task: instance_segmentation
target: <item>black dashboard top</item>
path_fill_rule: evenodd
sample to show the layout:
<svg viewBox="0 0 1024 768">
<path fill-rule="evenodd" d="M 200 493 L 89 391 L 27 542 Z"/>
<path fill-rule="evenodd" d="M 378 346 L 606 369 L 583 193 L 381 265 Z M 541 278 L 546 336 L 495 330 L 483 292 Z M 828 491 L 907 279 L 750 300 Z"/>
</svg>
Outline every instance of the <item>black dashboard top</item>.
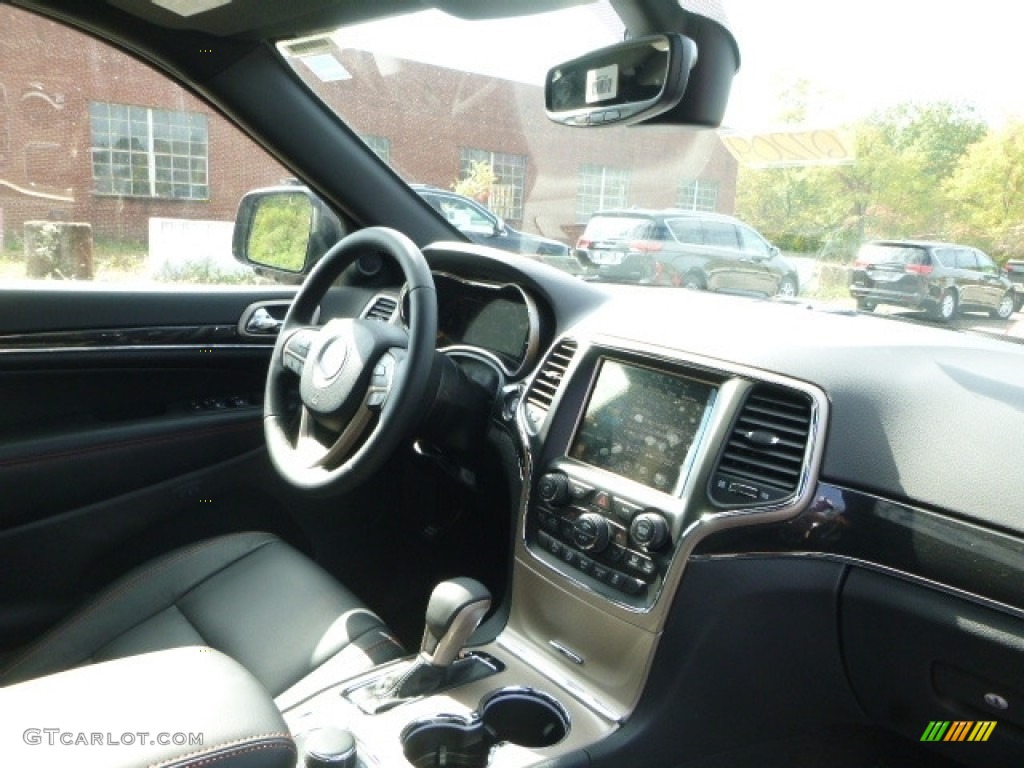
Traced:
<svg viewBox="0 0 1024 768">
<path fill-rule="evenodd" d="M 1024 349 L 1003 341 L 863 315 L 822 311 L 805 305 L 675 290 L 587 284 L 526 259 L 493 256 L 487 249 L 445 244 L 426 250 L 433 267 L 474 279 L 505 281 L 520 285 L 535 301 L 544 326 L 542 349 L 563 332 L 582 338 L 597 335 L 658 355 L 686 353 L 800 380 L 821 387 L 831 403 L 821 480 L 955 514 L 963 519 L 1024 534 L 1024 516 L 1018 512 L 1020 435 L 1024 433 Z"/>
</svg>

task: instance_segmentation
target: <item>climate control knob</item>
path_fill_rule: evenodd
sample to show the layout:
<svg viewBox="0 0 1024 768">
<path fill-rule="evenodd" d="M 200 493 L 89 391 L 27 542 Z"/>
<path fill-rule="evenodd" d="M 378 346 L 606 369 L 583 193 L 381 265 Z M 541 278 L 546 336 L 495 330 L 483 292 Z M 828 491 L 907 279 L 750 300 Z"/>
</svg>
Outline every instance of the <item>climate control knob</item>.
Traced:
<svg viewBox="0 0 1024 768">
<path fill-rule="evenodd" d="M 646 550 L 653 551 L 660 549 L 669 539 L 670 533 L 668 523 L 660 513 L 647 511 L 637 515 L 631 522 L 629 533 L 634 543 Z"/>
<path fill-rule="evenodd" d="M 609 545 L 610 535 L 610 526 L 608 521 L 599 514 L 587 512 L 580 515 L 573 524 L 573 542 L 582 550 L 595 553 L 603 551 Z"/>
<path fill-rule="evenodd" d="M 552 506 L 563 506 L 569 499 L 569 488 L 568 479 L 566 475 L 560 472 L 552 472 L 543 475 L 539 480 L 537 486 L 537 490 L 538 494 L 543 501 Z"/>
</svg>

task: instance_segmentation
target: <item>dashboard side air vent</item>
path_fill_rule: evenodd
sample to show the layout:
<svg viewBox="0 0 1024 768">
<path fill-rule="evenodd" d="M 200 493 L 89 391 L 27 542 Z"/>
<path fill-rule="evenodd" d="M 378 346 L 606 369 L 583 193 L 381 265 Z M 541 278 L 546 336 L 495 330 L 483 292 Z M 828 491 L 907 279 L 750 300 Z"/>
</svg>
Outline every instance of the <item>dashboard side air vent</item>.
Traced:
<svg viewBox="0 0 1024 768">
<path fill-rule="evenodd" d="M 362 314 L 363 318 L 378 320 L 382 322 L 390 322 L 398 306 L 398 301 L 391 297 L 384 295 L 378 295 L 367 305 Z"/>
<path fill-rule="evenodd" d="M 810 396 L 800 391 L 760 383 L 751 390 L 734 424 L 711 479 L 709 492 L 712 501 L 725 506 L 753 506 L 778 502 L 791 496 L 798 490 L 803 474 L 813 417 L 813 406 Z"/>
<path fill-rule="evenodd" d="M 570 339 L 563 339 L 551 351 L 527 391 L 525 411 L 528 423 L 534 429 L 539 429 L 544 421 L 578 347 L 577 341 Z"/>
</svg>

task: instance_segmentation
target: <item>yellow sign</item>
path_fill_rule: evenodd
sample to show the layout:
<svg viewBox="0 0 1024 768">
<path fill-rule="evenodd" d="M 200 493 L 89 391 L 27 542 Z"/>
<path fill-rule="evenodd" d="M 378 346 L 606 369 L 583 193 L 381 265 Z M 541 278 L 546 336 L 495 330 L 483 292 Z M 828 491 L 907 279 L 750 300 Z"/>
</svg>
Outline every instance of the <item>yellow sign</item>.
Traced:
<svg viewBox="0 0 1024 768">
<path fill-rule="evenodd" d="M 741 164 L 755 169 L 788 167 L 849 165 L 855 162 L 855 147 L 851 137 L 836 129 L 794 130 L 779 130 L 755 134 L 722 134 L 721 139 L 729 151 Z"/>
</svg>

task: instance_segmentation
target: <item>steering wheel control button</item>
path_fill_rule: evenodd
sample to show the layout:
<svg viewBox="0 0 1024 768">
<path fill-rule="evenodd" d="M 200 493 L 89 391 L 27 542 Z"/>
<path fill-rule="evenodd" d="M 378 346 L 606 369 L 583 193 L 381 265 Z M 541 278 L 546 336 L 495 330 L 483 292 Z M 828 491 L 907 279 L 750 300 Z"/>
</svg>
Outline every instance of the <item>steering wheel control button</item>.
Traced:
<svg viewBox="0 0 1024 768">
<path fill-rule="evenodd" d="M 665 518 L 655 512 L 644 512 L 635 517 L 630 527 L 630 536 L 635 544 L 648 551 L 654 551 L 659 549 L 669 540 L 669 528 Z"/>
<path fill-rule="evenodd" d="M 373 368 L 370 386 L 366 400 L 366 406 L 374 410 L 380 410 L 387 400 L 389 395 L 395 369 L 395 359 L 389 355 L 385 355 Z"/>
<path fill-rule="evenodd" d="M 284 367 L 297 375 L 301 375 L 304 364 L 312 344 L 312 338 L 307 332 L 300 330 L 293 334 L 285 343 L 282 356 L 282 363 Z"/>
<path fill-rule="evenodd" d="M 563 473 L 556 472 L 543 475 L 538 482 L 537 491 L 541 499 L 552 506 L 561 506 L 568 502 L 570 496 L 568 479 Z"/>
</svg>

